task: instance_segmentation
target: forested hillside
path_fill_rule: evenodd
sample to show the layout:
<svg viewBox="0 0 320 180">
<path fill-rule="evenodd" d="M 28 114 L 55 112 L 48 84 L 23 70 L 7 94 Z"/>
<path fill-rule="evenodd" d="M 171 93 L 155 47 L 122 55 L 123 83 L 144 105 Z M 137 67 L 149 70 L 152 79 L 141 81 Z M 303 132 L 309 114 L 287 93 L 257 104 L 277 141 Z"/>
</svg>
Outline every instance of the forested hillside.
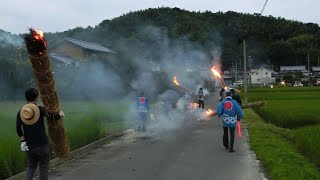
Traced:
<svg viewBox="0 0 320 180">
<path fill-rule="evenodd" d="M 269 17 L 231 12 L 224 13 L 220 12 L 215 13 L 209 12 L 191 12 L 177 8 L 159 8 L 155 9 L 150 9 L 129 13 L 110 20 L 105 20 L 95 27 L 79 27 L 62 32 L 45 32 L 45 37 L 48 43 L 48 48 L 66 37 L 99 43 L 117 52 L 118 66 L 123 65 L 130 64 L 131 60 L 140 58 L 149 59 L 155 62 L 162 58 L 167 48 L 181 46 L 182 51 L 190 51 L 195 48 L 205 53 L 208 58 L 220 57 L 224 70 L 236 61 L 240 62 L 242 58 L 242 41 L 245 39 L 247 43 L 247 52 L 252 61 L 252 65 L 271 64 L 276 68 L 280 65 L 295 65 L 306 64 L 308 54 L 310 55 L 311 65 L 317 65 L 320 54 L 320 29 L 317 24 L 292 21 L 281 18 Z M 0 83 L 0 88 L 9 86 L 11 91 L 28 86 L 31 82 L 31 71 L 26 69 L 30 68 L 28 62 L 28 55 L 22 41 L 22 35 L 15 35 L 0 30 L 0 80 L 8 84 Z M 191 41 L 192 46 L 185 44 L 190 44 Z"/>
</svg>

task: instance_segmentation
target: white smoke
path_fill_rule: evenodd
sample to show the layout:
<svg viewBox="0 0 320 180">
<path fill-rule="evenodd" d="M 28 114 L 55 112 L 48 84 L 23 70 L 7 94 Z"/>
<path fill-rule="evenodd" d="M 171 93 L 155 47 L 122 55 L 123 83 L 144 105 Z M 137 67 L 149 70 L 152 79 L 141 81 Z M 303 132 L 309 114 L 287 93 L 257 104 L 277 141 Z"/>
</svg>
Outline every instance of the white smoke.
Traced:
<svg viewBox="0 0 320 180">
<path fill-rule="evenodd" d="M 208 96 L 212 78 L 210 70 L 213 64 L 220 64 L 220 47 L 214 47 L 211 52 L 207 53 L 200 45 L 190 41 L 185 37 L 174 40 L 170 39 L 165 31 L 158 28 L 148 27 L 143 31 L 145 36 L 150 38 L 146 44 L 139 42 L 136 44 L 129 44 L 132 42 L 121 42 L 121 44 L 126 44 L 130 47 L 146 47 L 144 56 L 136 57 L 132 60 L 137 68 L 138 72 L 136 76 L 130 84 L 135 91 L 131 94 L 137 94 L 136 91 L 144 91 L 146 95 L 151 100 L 151 114 L 148 134 L 153 135 L 180 128 L 184 124 L 196 119 L 203 119 L 206 111 L 198 108 L 190 107 L 190 103 L 198 102 L 195 96 L 198 92 L 199 88 L 202 87 L 205 96 Z M 172 84 L 172 79 L 175 75 L 179 83 L 191 91 L 193 95 L 190 94 Z M 167 81 L 159 80 L 158 71 L 165 73 Z M 132 114 L 126 118 L 130 121 L 138 117 Z M 138 52 L 132 52 L 128 49 L 127 54 L 135 54 Z M 164 85 L 168 87 L 165 91 L 160 90 Z M 136 111 L 133 104 L 132 110 Z M 133 96 L 131 101 L 136 100 Z"/>
<path fill-rule="evenodd" d="M 9 34 L 11 33 L 5 32 L 0 30 L 0 46 L 3 47 L 10 45 L 17 47 L 21 47 L 23 44 L 23 38 L 22 40 L 21 36 L 15 35 Z"/>
</svg>

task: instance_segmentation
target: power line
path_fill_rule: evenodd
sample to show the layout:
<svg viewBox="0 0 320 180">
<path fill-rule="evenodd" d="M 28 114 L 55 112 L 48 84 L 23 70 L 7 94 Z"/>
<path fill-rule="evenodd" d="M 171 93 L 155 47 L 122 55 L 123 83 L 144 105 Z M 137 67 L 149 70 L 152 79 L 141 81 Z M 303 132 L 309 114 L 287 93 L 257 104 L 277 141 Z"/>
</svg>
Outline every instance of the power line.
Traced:
<svg viewBox="0 0 320 180">
<path fill-rule="evenodd" d="M 268 2 L 268 0 L 266 0 L 264 5 L 261 11 L 260 15 L 262 15 L 262 13 L 263 13 Z"/>
</svg>

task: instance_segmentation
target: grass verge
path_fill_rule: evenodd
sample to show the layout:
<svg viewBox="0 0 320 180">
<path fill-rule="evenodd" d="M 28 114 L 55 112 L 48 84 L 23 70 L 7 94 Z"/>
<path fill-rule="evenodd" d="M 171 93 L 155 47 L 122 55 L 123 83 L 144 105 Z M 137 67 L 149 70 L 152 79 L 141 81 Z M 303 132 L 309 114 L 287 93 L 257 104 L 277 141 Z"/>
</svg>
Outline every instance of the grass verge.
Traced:
<svg viewBox="0 0 320 180">
<path fill-rule="evenodd" d="M 288 140 L 294 139 L 294 131 L 292 130 L 280 128 L 274 125 L 266 123 L 251 109 L 245 109 L 246 116 L 245 121 L 248 125 L 248 130 L 250 137 L 250 144 L 251 148 L 256 152 L 257 157 L 261 162 L 265 169 L 268 177 L 273 180 L 302 180 L 306 179 L 311 180 L 320 180 L 320 174 L 314 164 L 308 161 L 304 156 L 300 155 L 292 144 Z"/>
<path fill-rule="evenodd" d="M 320 141 L 320 125 L 315 125 L 317 126 L 311 126 L 300 128 L 294 131 L 295 133 L 295 140 L 294 142 L 297 147 L 299 150 L 301 152 L 313 162 L 317 166 L 319 171 L 320 171 Z"/>
</svg>

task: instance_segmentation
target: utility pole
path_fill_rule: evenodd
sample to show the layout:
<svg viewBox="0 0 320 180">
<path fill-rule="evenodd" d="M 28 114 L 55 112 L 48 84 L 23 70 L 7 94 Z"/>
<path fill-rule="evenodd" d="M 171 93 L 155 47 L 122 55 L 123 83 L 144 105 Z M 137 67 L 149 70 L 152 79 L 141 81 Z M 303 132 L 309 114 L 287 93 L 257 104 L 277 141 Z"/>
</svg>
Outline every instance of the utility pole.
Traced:
<svg viewBox="0 0 320 180">
<path fill-rule="evenodd" d="M 236 85 L 236 89 L 238 89 L 238 74 L 237 70 L 238 72 L 237 62 L 236 60 L 236 64 L 235 69 L 236 67 L 235 72 L 236 70 L 235 77 Z"/>
<path fill-rule="evenodd" d="M 244 85 L 245 97 L 245 101 L 246 105 L 248 103 L 247 92 L 247 69 L 246 65 L 247 67 L 246 60 L 246 43 L 244 39 L 243 42 L 243 48 L 244 64 Z"/>
<path fill-rule="evenodd" d="M 310 56 L 308 52 L 307 62 L 308 64 L 308 77 L 309 79 L 310 67 Z"/>
</svg>

